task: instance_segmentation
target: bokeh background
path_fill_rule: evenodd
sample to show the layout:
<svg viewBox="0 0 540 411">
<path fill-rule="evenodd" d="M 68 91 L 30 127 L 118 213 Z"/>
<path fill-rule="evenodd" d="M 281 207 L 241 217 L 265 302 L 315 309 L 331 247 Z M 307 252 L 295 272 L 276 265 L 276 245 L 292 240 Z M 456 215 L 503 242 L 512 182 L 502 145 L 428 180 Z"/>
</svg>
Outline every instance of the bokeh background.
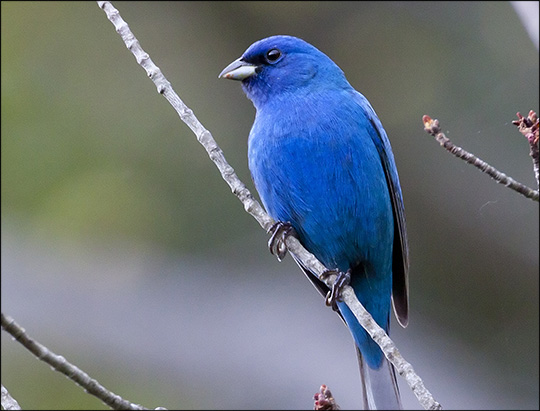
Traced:
<svg viewBox="0 0 540 411">
<path fill-rule="evenodd" d="M 343 409 L 361 407 L 359 375 L 352 340 L 347 330 L 288 257 L 280 264 L 266 249 L 267 236 L 234 197 L 202 147 L 150 81 L 95 2 L 1 2 L 1 193 L 2 311 L 16 319 L 30 335 L 76 364 L 117 394 L 148 407 L 207 409 L 309 409 L 320 384 L 328 384 Z M 517 114 L 539 109 L 539 57 L 537 48 L 510 2 L 331 2 L 114 2 L 144 48 L 216 140 L 241 179 L 253 190 L 246 159 L 247 137 L 255 112 L 237 82 L 218 80 L 217 74 L 256 40 L 276 33 L 300 36 L 326 53 L 344 70 L 350 82 L 370 100 L 391 138 L 403 189 L 411 250 L 410 326 L 402 330 L 394 320 L 391 335 L 405 358 L 410 361 L 436 399 L 447 409 L 539 409 L 538 268 L 539 227 L 538 204 L 498 184 L 468 164 L 451 156 L 423 131 L 422 114 L 437 118 L 450 139 L 519 181 L 536 188 L 528 145 L 511 122 Z M 105 409 L 104 405 L 34 358 L 2 331 L 1 381 L 25 409 Z M 405 408 L 420 408 L 408 386 L 399 378 Z M 525 14 L 538 21 L 538 2 Z"/>
</svg>

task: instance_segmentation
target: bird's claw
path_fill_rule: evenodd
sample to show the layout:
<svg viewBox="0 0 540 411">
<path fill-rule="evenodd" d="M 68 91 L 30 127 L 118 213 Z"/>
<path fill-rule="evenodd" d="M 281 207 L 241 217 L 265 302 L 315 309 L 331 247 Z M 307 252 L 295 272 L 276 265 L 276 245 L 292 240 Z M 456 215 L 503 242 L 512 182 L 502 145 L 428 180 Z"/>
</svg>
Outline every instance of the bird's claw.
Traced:
<svg viewBox="0 0 540 411">
<path fill-rule="evenodd" d="M 333 274 L 338 275 L 332 286 L 331 290 L 327 293 L 326 297 L 325 302 L 327 306 L 331 306 L 334 311 L 338 311 L 339 309 L 337 303 L 343 301 L 342 296 L 342 292 L 344 287 L 350 283 L 351 276 L 350 269 L 345 272 L 342 272 L 336 269 L 324 271 L 320 276 L 323 281 L 327 277 Z"/>
<path fill-rule="evenodd" d="M 268 242 L 268 246 L 271 254 L 276 255 L 277 259 L 281 262 L 286 255 L 288 250 L 285 241 L 288 236 L 295 234 L 295 230 L 290 223 L 278 221 L 269 228 L 268 233 L 271 233 L 271 236 Z"/>
</svg>

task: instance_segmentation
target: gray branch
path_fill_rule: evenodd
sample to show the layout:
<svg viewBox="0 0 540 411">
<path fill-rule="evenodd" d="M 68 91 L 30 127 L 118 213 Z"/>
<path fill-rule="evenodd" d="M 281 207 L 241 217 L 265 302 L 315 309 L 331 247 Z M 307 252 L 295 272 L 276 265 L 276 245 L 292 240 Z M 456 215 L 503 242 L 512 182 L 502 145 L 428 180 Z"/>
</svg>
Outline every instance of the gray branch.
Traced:
<svg viewBox="0 0 540 411">
<path fill-rule="evenodd" d="M 519 131 L 527 140 L 530 147 L 530 151 L 529 155 L 531 156 L 533 163 L 533 169 L 538 186 L 540 187 L 540 152 L 539 148 L 540 138 L 540 120 L 536 112 L 530 110 L 527 117 L 522 116 L 518 111 L 517 115 L 518 119 L 511 122 L 517 126 Z"/>
<path fill-rule="evenodd" d="M 448 151 L 455 156 L 462 159 L 468 163 L 471 164 L 490 176 L 497 182 L 504 185 L 528 198 L 538 202 L 540 197 L 539 191 L 532 189 L 523 184 L 518 182 L 477 157 L 471 153 L 458 146 L 454 145 L 452 141 L 446 137 L 446 135 L 441 131 L 438 119 L 433 119 L 427 115 L 424 115 L 422 120 L 424 124 L 424 130 L 431 135 Z"/>
<path fill-rule="evenodd" d="M 207 151 L 210 158 L 218 168 L 222 176 L 233 192 L 243 204 L 246 211 L 255 218 L 267 232 L 274 223 L 273 219 L 268 215 L 237 176 L 233 169 L 227 162 L 222 151 L 219 147 L 209 131 L 201 124 L 192 111 L 183 102 L 172 88 L 169 82 L 141 46 L 117 10 L 107 1 L 98 1 L 99 7 L 103 9 L 128 49 L 132 52 L 138 62 L 157 87 L 157 91 L 165 97 L 177 112 L 183 122 L 187 124 Z M 385 355 L 394 366 L 399 374 L 404 377 L 423 407 L 430 410 L 441 409 L 441 405 L 435 401 L 432 395 L 425 387 L 419 376 L 415 373 L 411 364 L 404 360 L 392 341 L 360 303 L 351 287 L 347 285 L 343 292 L 343 300 L 355 315 L 360 323 L 380 346 Z M 336 279 L 336 275 L 325 276 L 324 280 L 319 276 L 324 272 L 328 271 L 324 265 L 317 260 L 315 256 L 307 251 L 296 238 L 289 236 L 285 241 L 289 250 L 297 256 L 300 261 L 330 287 Z"/>
<path fill-rule="evenodd" d="M 21 410 L 21 408 L 16 400 L 12 397 L 2 383 L 1 388 L 1 405 L 3 410 Z"/>
<path fill-rule="evenodd" d="M 12 336 L 39 359 L 50 365 L 57 371 L 61 372 L 77 384 L 84 388 L 86 392 L 97 397 L 107 405 L 113 409 L 118 410 L 147 410 L 149 409 L 132 403 L 109 391 L 86 373 L 66 360 L 63 356 L 58 355 L 50 351 L 47 347 L 32 339 L 27 335 L 26 331 L 11 318 L 1 313 L 1 327 Z M 2 406 L 4 403 L 4 388 L 2 385 Z"/>
</svg>

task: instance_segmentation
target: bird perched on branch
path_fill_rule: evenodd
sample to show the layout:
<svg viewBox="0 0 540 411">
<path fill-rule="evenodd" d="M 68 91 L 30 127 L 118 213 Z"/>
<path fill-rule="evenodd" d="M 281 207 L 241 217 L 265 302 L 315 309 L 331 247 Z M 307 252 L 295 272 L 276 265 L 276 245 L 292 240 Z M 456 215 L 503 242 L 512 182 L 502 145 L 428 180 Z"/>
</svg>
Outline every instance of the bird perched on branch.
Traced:
<svg viewBox="0 0 540 411">
<path fill-rule="evenodd" d="M 248 148 L 249 166 L 254 183 L 267 212 L 278 222 L 273 228 L 271 248 L 281 260 L 287 251 L 283 249 L 284 237 L 292 234 L 332 272 L 339 273 L 335 286 L 331 290 L 316 276 L 295 259 L 307 276 L 347 324 L 356 344 L 364 394 L 364 407 L 383 409 L 400 409 L 401 403 L 394 369 L 340 297 L 340 286 L 350 284 L 359 300 L 383 329 L 389 331 L 391 302 L 400 325 L 406 326 L 408 322 L 408 249 L 402 193 L 391 147 L 384 128 L 368 100 L 350 85 L 341 69 L 326 55 L 310 44 L 296 37 L 280 35 L 266 38 L 252 44 L 241 57 L 225 68 L 218 77 L 242 81 L 243 90 L 256 107 L 256 117 L 249 136 Z"/>
</svg>

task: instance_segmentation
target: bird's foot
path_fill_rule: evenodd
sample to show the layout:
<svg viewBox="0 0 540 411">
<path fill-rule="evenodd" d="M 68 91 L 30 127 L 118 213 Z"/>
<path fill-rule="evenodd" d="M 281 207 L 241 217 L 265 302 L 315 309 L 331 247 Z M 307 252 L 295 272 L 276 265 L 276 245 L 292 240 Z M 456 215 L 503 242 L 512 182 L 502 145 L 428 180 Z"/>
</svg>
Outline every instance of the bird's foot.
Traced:
<svg viewBox="0 0 540 411">
<path fill-rule="evenodd" d="M 268 242 L 268 246 L 271 254 L 276 255 L 277 259 L 281 262 L 286 255 L 288 250 L 285 242 L 286 238 L 297 233 L 289 222 L 284 222 L 278 221 L 269 228 L 268 233 L 271 233 L 271 236 Z"/>
<path fill-rule="evenodd" d="M 336 279 L 332 285 L 332 289 L 328 292 L 325 301 L 327 306 L 331 306 L 334 311 L 338 311 L 339 309 L 336 303 L 343 301 L 342 296 L 342 292 L 344 287 L 350 283 L 351 275 L 351 271 L 350 269 L 345 272 L 342 272 L 336 269 L 324 271 L 320 276 L 323 281 L 327 277 L 333 274 L 337 275 Z"/>
</svg>

